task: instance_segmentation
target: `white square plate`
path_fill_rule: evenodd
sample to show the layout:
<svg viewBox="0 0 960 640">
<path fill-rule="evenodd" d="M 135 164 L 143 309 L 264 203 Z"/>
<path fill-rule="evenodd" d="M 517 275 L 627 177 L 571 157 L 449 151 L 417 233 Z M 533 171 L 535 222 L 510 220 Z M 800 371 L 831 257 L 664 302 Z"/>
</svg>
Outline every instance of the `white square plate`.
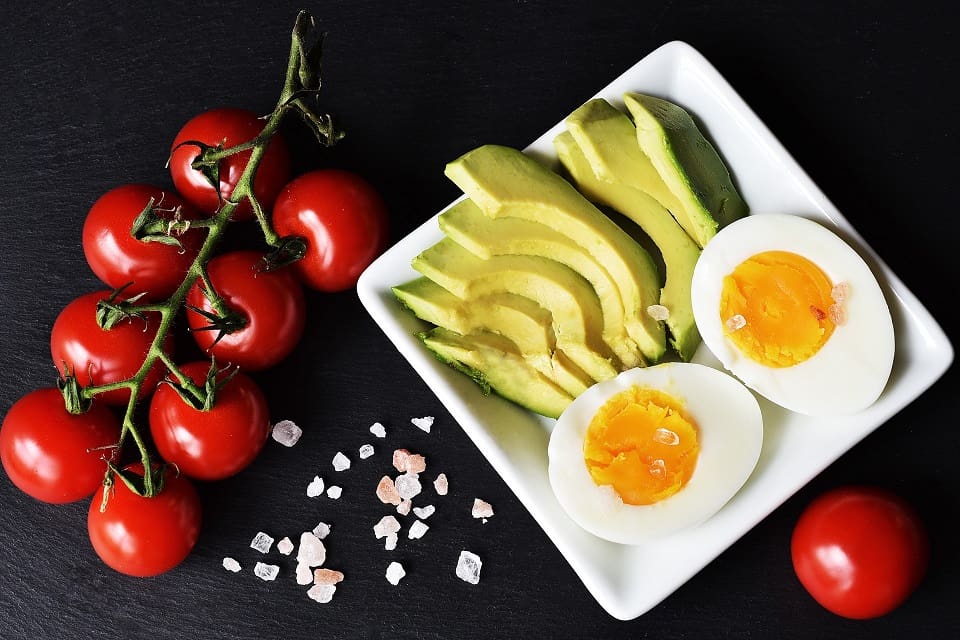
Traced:
<svg viewBox="0 0 960 640">
<path fill-rule="evenodd" d="M 817 220 L 838 232 L 869 262 L 884 290 L 893 315 L 897 344 L 893 372 L 886 390 L 874 405 L 857 415 L 834 419 L 815 419 L 789 412 L 761 399 L 765 432 L 763 450 L 756 470 L 741 491 L 718 513 L 697 528 L 642 546 L 621 546 L 589 535 L 568 518 L 554 497 L 547 475 L 547 442 L 554 421 L 537 416 L 495 396 L 485 397 L 473 381 L 436 360 L 414 335 L 427 326 L 400 308 L 390 288 L 418 275 L 409 265 L 414 256 L 442 238 L 436 215 L 384 253 L 363 274 L 357 286 L 359 297 L 371 316 L 454 417 L 559 549 L 599 604 L 613 617 L 626 620 L 640 616 L 673 592 L 837 458 L 935 383 L 953 361 L 953 350 L 942 329 L 906 287 L 873 252 L 713 66 L 691 46 L 675 40 L 653 51 L 597 94 L 620 107 L 624 91 L 646 92 L 675 102 L 691 112 L 720 151 L 754 216 L 769 212 L 793 213 Z M 560 122 L 524 150 L 540 159 L 554 164 L 553 138 L 564 128 Z M 694 361 L 720 366 L 705 347 L 701 347 Z"/>
</svg>

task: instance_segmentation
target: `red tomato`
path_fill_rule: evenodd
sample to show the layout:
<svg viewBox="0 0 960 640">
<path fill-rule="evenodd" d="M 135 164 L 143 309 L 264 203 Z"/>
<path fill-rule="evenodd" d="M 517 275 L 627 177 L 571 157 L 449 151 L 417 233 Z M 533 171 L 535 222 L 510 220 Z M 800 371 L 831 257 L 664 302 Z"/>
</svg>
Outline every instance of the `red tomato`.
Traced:
<svg viewBox="0 0 960 640">
<path fill-rule="evenodd" d="M 309 286 L 317 290 L 331 292 L 344 290 L 354 286 L 363 271 L 385 247 L 388 237 L 388 220 L 386 207 L 381 197 L 371 184 L 356 174 L 341 170 L 325 169 L 306 173 L 298 177 L 284 187 L 275 203 L 272 218 L 274 229 L 282 236 L 300 236 L 308 242 L 306 256 L 292 265 L 302 280 Z"/>
<path fill-rule="evenodd" d="M 88 497 L 101 485 L 107 470 L 105 460 L 112 458 L 113 450 L 107 448 L 118 444 L 120 436 L 120 422 L 107 407 L 95 403 L 83 414 L 75 415 L 67 412 L 61 392 L 55 388 L 45 388 L 33 391 L 20 399 L 9 409 L 0 428 L 0 460 L 7 474 L 16 486 L 34 498 L 49 503 L 68 503 Z"/>
<path fill-rule="evenodd" d="M 188 556 L 198 539 L 201 523 L 201 503 L 195 488 L 189 480 L 176 474 L 171 466 L 165 472 L 163 490 L 152 498 L 142 497 L 131 491 L 120 478 L 116 478 L 105 507 L 101 512 L 102 492 L 94 494 L 88 512 L 88 533 L 94 550 L 105 563 L 118 572 L 137 577 L 154 576 L 172 569 Z M 143 464 L 136 463 L 125 468 L 143 477 Z"/>
<path fill-rule="evenodd" d="M 926 531 L 917 513 L 902 498 L 883 489 L 861 486 L 847 486 L 826 492 L 809 505 L 798 520 L 792 536 L 791 549 L 793 565 L 799 580 L 816 601 L 834 613 L 847 618 L 866 619 L 883 615 L 895 609 L 916 589 L 926 572 L 929 555 L 929 543 Z"/>
<path fill-rule="evenodd" d="M 59 314 L 53 325 L 50 340 L 52 358 L 62 375 L 73 374 L 82 386 L 93 386 L 122 381 L 133 377 L 141 367 L 156 335 L 158 318 L 152 313 L 145 320 L 134 318 L 122 321 L 109 330 L 102 330 L 96 322 L 97 303 L 110 297 L 111 291 L 99 291 L 83 295 L 68 304 Z M 165 369 L 158 360 L 151 369 L 142 386 L 140 397 L 147 397 L 158 383 Z M 109 404 L 126 404 L 130 395 L 128 389 L 117 389 L 97 395 L 100 400 Z M 172 335 L 168 334 L 164 349 L 170 354 L 173 346 Z"/>
<path fill-rule="evenodd" d="M 239 371 L 233 375 L 226 384 L 216 391 L 212 407 L 207 410 L 197 409 L 185 402 L 175 389 L 166 384 L 160 385 L 151 400 L 149 414 L 150 430 L 159 453 L 167 462 L 175 464 L 183 474 L 202 480 L 219 480 L 235 474 L 248 466 L 256 457 L 266 442 L 270 428 L 268 404 L 257 383 Z M 183 364 L 181 371 L 202 389 L 210 367 L 208 360 Z M 229 374 L 225 372 L 217 377 L 221 380 Z"/>
<path fill-rule="evenodd" d="M 161 209 L 162 218 L 170 219 L 174 210 L 179 206 L 183 219 L 194 219 L 199 216 L 173 192 L 142 184 L 130 184 L 117 187 L 102 195 L 92 206 L 84 223 L 82 239 L 84 253 L 92 271 L 106 284 L 114 290 L 133 282 L 128 291 L 131 295 L 146 291 L 148 299 L 159 300 L 170 296 L 183 281 L 203 242 L 203 236 L 199 229 L 190 230 L 177 238 L 183 247 L 136 239 L 131 232 L 134 221 L 152 198 Z"/>
<path fill-rule="evenodd" d="M 212 146 L 223 144 L 224 148 L 238 145 L 256 138 L 262 131 L 264 123 L 254 112 L 233 108 L 217 108 L 199 114 L 191 119 L 181 128 L 173 142 L 169 166 L 174 186 L 181 195 L 204 213 L 211 214 L 218 210 L 220 203 L 217 192 L 203 174 L 191 166 L 201 151 L 197 146 L 183 143 L 190 141 L 202 142 Z M 290 179 L 290 153 L 287 143 L 279 133 L 272 138 L 258 167 L 254 181 L 254 193 L 264 209 L 269 211 L 282 187 Z M 219 166 L 220 194 L 224 199 L 229 198 L 247 165 L 252 151 L 247 150 L 222 159 Z M 235 221 L 253 218 L 253 210 L 246 199 L 237 207 L 232 217 Z"/>
<path fill-rule="evenodd" d="M 229 309 L 239 314 L 246 324 L 242 329 L 226 334 L 217 342 L 218 330 L 203 330 L 210 325 L 210 320 L 192 309 L 187 309 L 187 320 L 197 344 L 221 361 L 251 371 L 266 369 L 278 363 L 294 349 L 303 334 L 306 314 L 303 289 L 293 273 L 285 269 L 263 272 L 258 270 L 264 254 L 256 251 L 245 250 L 225 253 L 211 259 L 207 264 L 208 274 L 215 290 L 225 301 Z M 198 280 L 188 293 L 186 303 L 210 313 L 215 313 Z"/>
</svg>

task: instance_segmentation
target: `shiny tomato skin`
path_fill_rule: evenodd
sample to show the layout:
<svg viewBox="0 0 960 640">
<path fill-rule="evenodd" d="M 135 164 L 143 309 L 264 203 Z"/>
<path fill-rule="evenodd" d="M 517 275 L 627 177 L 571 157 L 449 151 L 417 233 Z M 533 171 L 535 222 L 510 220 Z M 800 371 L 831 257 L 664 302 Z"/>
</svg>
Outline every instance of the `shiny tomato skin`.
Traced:
<svg viewBox="0 0 960 640">
<path fill-rule="evenodd" d="M 261 133 L 265 123 L 254 112 L 237 108 L 223 107 L 209 110 L 196 115 L 183 125 L 172 143 L 169 167 L 174 187 L 184 198 L 205 214 L 215 213 L 221 204 L 217 192 L 203 174 L 190 165 L 201 152 L 197 146 L 183 143 L 193 140 L 213 146 L 221 144 L 226 148 L 250 141 Z M 291 176 L 291 160 L 289 146 L 278 132 L 270 141 L 258 167 L 254 182 L 254 193 L 264 210 L 271 209 L 279 191 Z M 220 195 L 225 199 L 230 196 L 247 165 L 252 151 L 247 150 L 220 160 Z M 255 217 L 249 201 L 244 200 L 232 214 L 233 220 L 247 220 Z"/>
<path fill-rule="evenodd" d="M 917 512 L 901 497 L 887 490 L 866 486 L 845 486 L 828 491 L 809 504 L 798 520 L 791 539 L 791 553 L 794 569 L 801 583 L 818 603 L 835 614 L 851 619 L 867 619 L 885 615 L 899 606 L 915 591 L 926 572 L 929 559 L 929 541 L 926 530 Z"/>
<path fill-rule="evenodd" d="M 54 323 L 50 338 L 52 359 L 62 375 L 73 374 L 82 386 L 92 386 L 122 381 L 135 375 L 145 360 L 158 328 L 159 317 L 149 313 L 146 320 L 134 318 L 123 321 L 109 330 L 100 329 L 96 321 L 97 302 L 110 297 L 111 292 L 105 290 L 85 294 L 70 302 L 60 313 Z M 140 398 L 148 396 L 156 386 L 166 370 L 158 360 L 150 370 L 141 388 Z M 129 390 L 121 388 L 99 394 L 96 398 L 108 404 L 127 404 L 130 395 Z M 172 353 L 173 343 L 172 335 L 168 334 L 164 343 L 166 352 Z"/>
<path fill-rule="evenodd" d="M 0 461 L 9 478 L 20 489 L 37 500 L 54 504 L 70 503 L 89 497 L 101 485 L 107 470 L 106 460 L 112 458 L 112 446 L 118 445 L 120 434 L 120 420 L 105 406 L 94 402 L 85 413 L 74 415 L 66 410 L 62 394 L 57 388 L 45 388 L 32 391 L 15 402 L 8 411 L 0 428 Z"/>
<path fill-rule="evenodd" d="M 198 480 L 218 480 L 234 475 L 248 466 L 260 452 L 269 435 L 270 423 L 267 401 L 259 386 L 248 376 L 238 371 L 216 392 L 214 403 L 209 410 L 199 410 L 185 402 L 175 389 L 166 384 L 160 386 L 151 399 L 149 411 L 149 424 L 154 443 L 164 460 L 175 465 L 183 474 Z M 210 366 L 209 361 L 199 361 L 180 365 L 181 372 L 202 388 Z M 218 375 L 218 380 L 224 379 L 228 372 Z"/>
<path fill-rule="evenodd" d="M 365 179 L 352 172 L 336 169 L 320 169 L 302 174 L 284 187 L 275 203 L 272 218 L 274 229 L 282 236 L 299 236 L 307 240 L 307 252 L 304 258 L 293 264 L 302 281 L 313 289 L 328 292 L 342 291 L 353 287 L 364 270 L 385 248 L 388 238 L 388 218 L 387 207 L 377 190 Z"/>
<path fill-rule="evenodd" d="M 144 184 L 128 184 L 115 187 L 98 198 L 89 210 L 83 226 L 82 245 L 88 264 L 99 279 L 114 290 L 132 283 L 125 293 L 131 296 L 146 291 L 145 299 L 160 300 L 170 296 L 182 283 L 202 244 L 204 238 L 201 229 L 192 229 L 177 238 L 183 247 L 136 239 L 131 233 L 134 221 L 153 197 L 167 219 L 172 216 L 172 211 L 179 206 L 183 219 L 197 219 L 200 215 L 171 191 Z"/>
<path fill-rule="evenodd" d="M 239 250 L 225 253 L 212 258 L 207 265 L 208 273 L 214 288 L 225 301 L 228 307 L 245 318 L 246 326 L 224 336 L 216 342 L 218 330 L 203 330 L 211 323 L 207 318 L 193 310 L 187 309 L 187 320 L 193 336 L 199 347 L 217 359 L 218 363 L 238 366 L 241 370 L 258 371 L 274 366 L 293 351 L 303 334 L 306 314 L 303 289 L 293 272 L 283 268 L 268 272 L 258 271 L 264 254 L 253 250 Z M 198 280 L 187 294 L 187 304 L 213 313 L 213 307 L 205 296 Z"/>
<path fill-rule="evenodd" d="M 152 498 L 141 497 L 133 492 L 117 477 L 104 508 L 101 512 L 102 492 L 95 493 L 90 503 L 87 522 L 89 538 L 96 553 L 109 566 L 120 573 L 137 577 L 147 577 L 161 574 L 180 564 L 191 552 L 199 536 L 202 517 L 202 508 L 199 496 L 192 483 L 186 478 L 177 474 L 173 467 L 168 467 L 165 472 L 163 490 Z M 124 468 L 143 476 L 142 463 L 135 463 Z"/>
</svg>

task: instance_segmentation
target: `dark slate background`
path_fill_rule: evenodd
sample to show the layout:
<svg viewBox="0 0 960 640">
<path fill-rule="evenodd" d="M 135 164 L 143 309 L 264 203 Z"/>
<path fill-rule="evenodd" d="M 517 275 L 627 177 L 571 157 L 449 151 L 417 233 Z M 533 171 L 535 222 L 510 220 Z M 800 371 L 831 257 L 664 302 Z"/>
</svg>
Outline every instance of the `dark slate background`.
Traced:
<svg viewBox="0 0 960 640">
<path fill-rule="evenodd" d="M 164 163 L 170 141 L 184 120 L 205 109 L 228 104 L 268 112 L 280 87 L 293 20 L 298 8 L 311 9 L 327 31 L 324 104 L 349 132 L 341 146 L 325 152 L 299 140 L 298 169 L 333 166 L 359 170 L 381 190 L 392 210 L 392 239 L 398 240 L 458 194 L 442 173 L 444 163 L 482 142 L 524 146 L 640 58 L 668 40 L 685 39 L 715 64 L 857 229 L 954 337 L 957 333 L 956 290 L 958 101 L 954 3 L 795 2 L 469 2 L 412 3 L 340 0 L 328 2 L 4 2 L 0 12 L 0 221 L 0 412 L 29 390 L 55 382 L 47 338 L 56 313 L 75 296 L 100 286 L 84 262 L 79 235 L 85 212 L 98 195 L 120 183 L 141 181 L 170 186 Z M 50 507 L 27 498 L 0 475 L 0 638 L 19 638 L 842 638 L 947 637 L 960 626 L 956 531 L 957 493 L 956 366 L 926 393 L 831 466 L 665 601 L 638 619 L 624 623 L 607 616 L 507 487 L 365 313 L 353 292 L 309 296 L 309 332 L 292 358 L 260 376 L 275 417 L 295 419 L 306 432 L 294 450 L 270 442 L 254 465 L 232 480 L 201 486 L 205 521 L 198 545 L 186 563 L 155 579 L 131 579 L 115 573 L 96 559 L 85 534 L 85 503 Z M 797 583 L 789 560 L 789 534 L 803 507 L 823 490 L 853 481 L 882 485 L 909 497 L 928 523 L 934 547 L 929 575 L 913 598 L 889 616 L 859 623 L 822 610 Z M 387 554 L 369 529 L 382 512 L 369 492 L 390 464 L 385 452 L 397 445 L 425 453 L 433 471 L 447 471 L 452 487 L 424 537 Z M 294 536 L 322 520 L 334 523 L 327 564 L 348 574 L 331 604 L 316 605 L 294 581 L 290 559 L 276 583 L 261 582 L 250 571 L 257 554 L 246 546 L 258 530 Z M 339 478 L 346 489 L 341 501 L 307 501 L 303 488 L 317 471 L 330 481 L 329 461 L 337 450 L 355 452 L 376 419 L 387 424 L 391 439 L 375 442 L 379 454 Z M 452 576 L 460 548 L 472 548 L 486 560 L 480 585 L 470 586 Z M 497 516 L 482 526 L 467 515 L 473 496 L 483 496 L 495 506 Z M 382 571 L 395 556 L 409 571 L 399 588 L 387 584 Z M 410 416 L 437 415 L 431 436 L 407 425 Z M 219 567 L 223 555 L 238 557 L 246 571 L 233 575 Z"/>
</svg>

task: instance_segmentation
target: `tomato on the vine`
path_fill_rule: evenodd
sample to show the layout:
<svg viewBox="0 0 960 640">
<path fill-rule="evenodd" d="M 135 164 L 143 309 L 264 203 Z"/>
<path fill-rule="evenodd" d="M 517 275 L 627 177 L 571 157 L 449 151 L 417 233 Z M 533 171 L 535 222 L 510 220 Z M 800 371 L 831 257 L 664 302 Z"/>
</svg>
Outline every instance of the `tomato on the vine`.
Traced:
<svg viewBox="0 0 960 640">
<path fill-rule="evenodd" d="M 150 401 L 149 424 L 154 443 L 163 459 L 175 465 L 185 475 L 201 480 L 219 480 L 235 474 L 248 466 L 261 451 L 269 435 L 270 421 L 267 401 L 259 386 L 249 377 L 240 372 L 221 371 L 216 377 L 217 384 L 223 384 L 215 390 L 212 405 L 206 409 L 189 404 L 181 395 L 179 391 L 168 384 L 161 384 Z M 207 361 L 199 361 L 180 365 L 181 372 L 203 390 L 212 363 Z"/>
<path fill-rule="evenodd" d="M 111 291 L 98 291 L 85 294 L 70 302 L 58 315 L 51 330 L 50 342 L 52 359 L 62 375 L 73 375 L 82 386 L 95 386 L 119 382 L 133 377 L 142 366 L 157 332 L 159 321 L 155 314 L 145 314 L 145 318 L 127 318 L 108 330 L 104 330 L 96 323 L 97 303 L 111 297 Z M 149 371 L 141 388 L 140 397 L 146 397 L 156 387 L 165 369 L 158 359 Z M 131 394 L 124 387 L 99 394 L 97 398 L 109 404 L 126 404 Z M 172 334 L 167 334 L 163 348 L 171 354 L 174 343 Z"/>
<path fill-rule="evenodd" d="M 929 558 L 929 542 L 925 528 L 917 512 L 901 497 L 887 490 L 865 486 L 847 486 L 827 491 L 808 505 L 798 520 L 791 539 L 791 553 L 794 569 L 801 583 L 816 601 L 828 610 L 840 616 L 856 619 L 874 618 L 889 613 L 905 601 L 918 586 L 926 572 Z"/>
<path fill-rule="evenodd" d="M 0 426 L 0 460 L 8 476 L 17 487 L 34 498 L 49 503 L 69 503 L 88 497 L 101 485 L 107 470 L 106 460 L 112 459 L 120 436 L 120 420 L 105 406 L 94 403 L 83 414 L 72 414 L 67 411 L 63 396 L 58 388 L 45 388 L 30 392 L 12 405 Z"/>
<path fill-rule="evenodd" d="M 264 123 L 255 112 L 242 109 L 225 107 L 212 109 L 198 114 L 184 124 L 173 141 L 169 167 L 174 186 L 182 197 L 208 215 L 216 212 L 224 200 L 229 198 L 247 165 L 252 151 L 246 150 L 227 157 L 219 162 L 219 195 L 205 175 L 191 165 L 202 150 L 191 142 L 200 142 L 214 147 L 220 145 L 227 148 L 245 143 L 257 138 L 263 130 Z M 291 176 L 291 163 L 289 146 L 278 132 L 270 141 L 257 169 L 253 184 L 255 197 L 266 211 L 271 208 L 279 192 Z M 231 215 L 234 220 L 245 220 L 253 217 L 253 210 L 248 200 L 244 200 Z"/>
<path fill-rule="evenodd" d="M 321 291 L 332 292 L 344 290 L 354 286 L 363 271 L 385 247 L 388 239 L 388 218 L 386 206 L 378 191 L 367 181 L 355 173 L 337 169 L 322 169 L 306 173 L 296 178 L 284 187 L 274 205 L 272 220 L 275 231 L 282 236 L 298 236 L 306 240 L 307 248 L 306 255 L 292 265 L 302 280 L 311 287 Z"/>
<path fill-rule="evenodd" d="M 218 255 L 207 263 L 208 275 L 215 292 L 222 298 L 230 313 L 235 314 L 243 326 L 221 336 L 220 330 L 211 324 L 211 316 L 217 317 L 217 312 L 203 289 L 202 281 L 198 280 L 187 294 L 187 321 L 197 344 L 220 362 L 253 371 L 269 368 L 288 356 L 300 340 L 305 327 L 306 310 L 302 286 L 291 271 L 283 268 L 271 271 L 262 271 L 263 253 L 251 250 L 239 250 Z M 201 309 L 205 314 L 199 313 L 194 309 Z"/>
<path fill-rule="evenodd" d="M 167 467 L 164 472 L 163 489 L 154 497 L 143 497 L 135 493 L 119 478 L 115 478 L 104 507 L 101 511 L 102 492 L 94 494 L 88 512 L 88 533 L 94 550 L 107 565 L 119 572 L 136 577 L 154 576 L 172 569 L 185 559 L 193 548 L 199 536 L 202 510 L 198 493 L 190 481 L 176 473 L 173 467 Z M 141 463 L 133 463 L 123 470 L 142 477 L 144 468 Z"/>
<path fill-rule="evenodd" d="M 183 281 L 203 242 L 201 229 L 192 229 L 174 238 L 179 241 L 180 246 L 138 239 L 131 233 L 135 220 L 153 198 L 159 217 L 172 221 L 176 215 L 185 220 L 196 219 L 199 214 L 183 202 L 176 193 L 146 184 L 128 184 L 115 187 L 98 198 L 90 209 L 83 226 L 82 245 L 88 264 L 99 279 L 115 290 L 130 284 L 128 291 L 134 294 L 145 292 L 147 299 L 160 300 L 172 294 Z"/>
</svg>

